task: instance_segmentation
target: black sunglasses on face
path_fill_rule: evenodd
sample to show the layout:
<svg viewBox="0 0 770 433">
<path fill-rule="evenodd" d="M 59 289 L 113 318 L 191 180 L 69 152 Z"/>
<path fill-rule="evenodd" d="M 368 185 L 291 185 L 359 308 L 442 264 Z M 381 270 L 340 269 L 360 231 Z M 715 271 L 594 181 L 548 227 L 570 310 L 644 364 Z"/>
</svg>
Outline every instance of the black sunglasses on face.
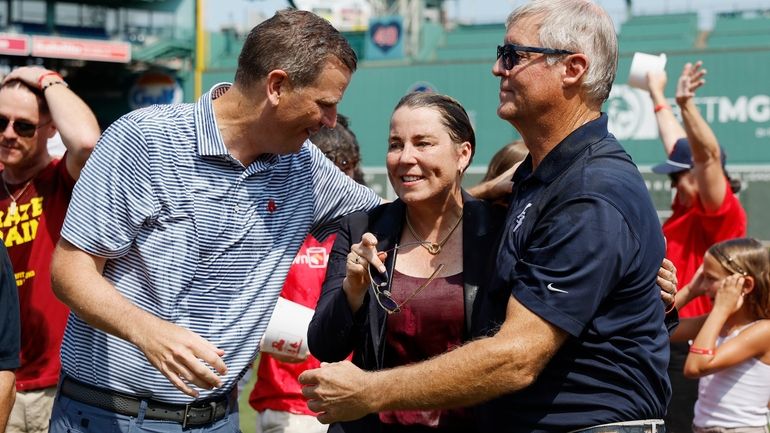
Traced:
<svg viewBox="0 0 770 433">
<path fill-rule="evenodd" d="M 497 46 L 497 59 L 502 58 L 502 64 L 506 70 L 510 70 L 519 63 L 522 56 L 518 52 L 526 52 L 539 53 L 549 55 L 559 55 L 576 54 L 573 52 L 568 50 L 547 48 L 537 47 L 523 46 L 512 44 L 507 44 L 503 46 Z"/>
<path fill-rule="evenodd" d="M 16 134 L 22 137 L 28 138 L 33 136 L 38 128 L 44 125 L 37 125 L 29 122 L 18 120 L 11 120 L 4 116 L 0 116 L 0 131 L 5 131 L 10 122 L 12 127 Z"/>
</svg>

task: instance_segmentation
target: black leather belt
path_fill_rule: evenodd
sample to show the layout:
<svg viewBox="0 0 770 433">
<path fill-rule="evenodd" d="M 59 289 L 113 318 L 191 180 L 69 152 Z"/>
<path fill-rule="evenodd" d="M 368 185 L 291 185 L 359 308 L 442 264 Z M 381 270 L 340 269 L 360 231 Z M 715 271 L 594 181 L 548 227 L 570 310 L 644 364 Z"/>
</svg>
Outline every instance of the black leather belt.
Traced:
<svg viewBox="0 0 770 433">
<path fill-rule="evenodd" d="M 183 428 L 206 425 L 223 419 L 227 413 L 229 394 L 212 399 L 184 404 L 176 404 L 160 402 L 150 399 L 143 399 L 126 394 L 102 389 L 65 377 L 62 381 L 60 390 L 61 394 L 76 401 L 127 416 L 138 416 L 142 401 L 148 402 L 145 414 L 146 419 L 170 421 L 181 423 Z"/>
</svg>

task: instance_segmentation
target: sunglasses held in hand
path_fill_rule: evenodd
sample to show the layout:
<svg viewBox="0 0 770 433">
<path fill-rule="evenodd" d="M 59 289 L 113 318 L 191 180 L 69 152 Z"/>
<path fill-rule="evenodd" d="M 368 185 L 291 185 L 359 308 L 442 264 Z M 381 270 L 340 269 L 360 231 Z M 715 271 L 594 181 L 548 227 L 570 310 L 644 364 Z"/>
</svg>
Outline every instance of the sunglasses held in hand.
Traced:
<svg viewBox="0 0 770 433">
<path fill-rule="evenodd" d="M 378 272 L 372 273 L 371 265 L 367 266 L 370 279 L 370 283 L 378 303 L 388 314 L 392 314 L 400 312 L 403 306 L 417 295 L 430 284 L 444 267 L 444 264 L 439 264 L 429 277 L 410 294 L 407 298 L 398 303 L 393 297 L 392 293 L 387 289 L 390 283 L 395 265 L 395 257 L 391 262 L 391 270 L 386 274 L 381 274 Z M 428 242 L 411 242 L 400 245 L 388 250 L 378 252 L 378 254 L 384 252 L 389 254 L 398 250 L 398 249 L 416 245 L 431 244 Z"/>
</svg>

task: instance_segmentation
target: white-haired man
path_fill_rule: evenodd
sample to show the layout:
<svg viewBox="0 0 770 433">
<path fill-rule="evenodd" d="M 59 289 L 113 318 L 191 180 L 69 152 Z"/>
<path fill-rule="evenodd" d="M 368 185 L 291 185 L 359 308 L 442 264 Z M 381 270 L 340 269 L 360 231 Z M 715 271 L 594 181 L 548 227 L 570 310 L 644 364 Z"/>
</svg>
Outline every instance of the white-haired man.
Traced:
<svg viewBox="0 0 770 433">
<path fill-rule="evenodd" d="M 584 0 L 536 0 L 517 9 L 508 18 L 504 45 L 499 48 L 493 73 L 500 78 L 499 116 L 517 128 L 531 154 L 515 173 L 513 194 L 491 277 L 478 297 L 473 329 L 478 339 L 428 361 L 394 369 L 367 373 L 344 361 L 301 375 L 310 406 L 324 422 L 355 419 L 365 414 L 385 410 L 438 408 L 477 405 L 478 430 L 502 432 L 660 432 L 670 389 L 666 369 L 668 357 L 668 335 L 655 278 L 664 253 L 664 241 L 654 208 L 638 169 L 607 129 L 607 116 L 601 112 L 601 104 L 609 95 L 617 64 L 617 41 L 611 20 L 599 6 Z M 373 248 L 360 248 L 359 254 L 375 262 Z"/>
</svg>

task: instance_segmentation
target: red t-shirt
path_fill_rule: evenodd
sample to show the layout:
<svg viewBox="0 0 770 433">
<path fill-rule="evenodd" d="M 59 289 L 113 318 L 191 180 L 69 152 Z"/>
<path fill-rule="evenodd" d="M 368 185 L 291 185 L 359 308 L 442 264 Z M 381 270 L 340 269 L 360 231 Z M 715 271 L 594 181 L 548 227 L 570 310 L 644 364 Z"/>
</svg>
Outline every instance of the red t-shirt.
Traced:
<svg viewBox="0 0 770 433">
<path fill-rule="evenodd" d="M 713 244 L 726 240 L 746 236 L 747 220 L 745 212 L 737 198 L 731 191 L 727 182 L 724 200 L 720 208 L 713 212 L 706 212 L 698 198 L 694 205 L 688 208 L 684 207 L 675 200 L 672 206 L 673 211 L 672 215 L 663 225 L 663 232 L 667 242 L 667 257 L 673 262 L 677 269 L 677 276 L 680 286 L 689 283 L 698 268 L 702 263 L 704 254 Z M 712 307 L 710 299 L 706 296 L 700 296 L 689 303 L 679 311 L 680 317 L 684 318 L 697 316 L 708 313 Z"/>
<path fill-rule="evenodd" d="M 63 159 L 53 161 L 39 173 L 25 190 L 23 185 L 7 185 L 13 197 L 20 195 L 16 200 L 16 212 L 11 214 L 12 200 L 4 189 L 0 191 L 0 234 L 8 250 L 15 274 L 19 295 L 21 326 L 21 367 L 16 370 L 16 390 L 24 391 L 57 386 L 60 369 L 60 348 L 69 311 L 53 294 L 50 283 L 50 263 L 53 250 L 60 237 L 60 232 L 75 182 L 67 170 Z"/>
<path fill-rule="evenodd" d="M 257 373 L 257 382 L 249 397 L 250 406 L 260 412 L 268 409 L 298 414 L 317 415 L 307 408 L 307 400 L 302 396 L 301 387 L 297 379 L 300 374 L 306 370 L 320 367 L 320 362 L 310 354 L 305 362 L 294 364 L 281 362 L 266 354 L 261 357 Z M 329 236 L 324 242 L 320 242 L 308 234 L 291 266 L 280 296 L 302 305 L 315 309 L 319 298 L 326 271 L 329 253 L 333 245 L 336 235 Z"/>
</svg>

